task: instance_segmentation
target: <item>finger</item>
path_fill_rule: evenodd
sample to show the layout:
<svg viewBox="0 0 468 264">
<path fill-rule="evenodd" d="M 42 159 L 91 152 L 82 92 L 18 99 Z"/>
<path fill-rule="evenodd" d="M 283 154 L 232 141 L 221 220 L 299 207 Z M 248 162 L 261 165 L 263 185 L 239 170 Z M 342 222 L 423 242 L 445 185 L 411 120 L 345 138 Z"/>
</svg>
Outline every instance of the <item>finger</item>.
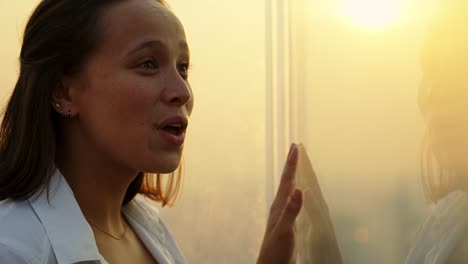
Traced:
<svg viewBox="0 0 468 264">
<path fill-rule="evenodd" d="M 288 157 L 284 167 L 277 193 L 275 198 L 274 205 L 282 211 L 286 203 L 294 188 L 294 179 L 297 165 L 298 157 L 298 152 L 297 147 L 294 143 L 291 147 Z"/>
<path fill-rule="evenodd" d="M 302 206 L 303 200 L 302 192 L 300 190 L 296 189 L 295 189 L 294 193 L 291 195 L 286 207 L 277 226 L 278 231 L 283 233 L 284 232 L 288 232 L 292 230 L 293 230 L 295 221 L 300 211 Z"/>
</svg>

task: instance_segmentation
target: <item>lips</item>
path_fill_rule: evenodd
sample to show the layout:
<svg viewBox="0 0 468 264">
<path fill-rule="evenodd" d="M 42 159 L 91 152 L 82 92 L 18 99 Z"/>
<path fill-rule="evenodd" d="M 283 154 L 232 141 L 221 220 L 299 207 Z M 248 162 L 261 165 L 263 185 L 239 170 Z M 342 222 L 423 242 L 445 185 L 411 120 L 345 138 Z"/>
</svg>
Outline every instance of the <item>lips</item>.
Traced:
<svg viewBox="0 0 468 264">
<path fill-rule="evenodd" d="M 188 124 L 188 119 L 183 116 L 172 116 L 162 120 L 157 126 L 160 136 L 167 142 L 173 145 L 180 146 L 184 143 L 185 137 L 185 132 L 187 128 Z"/>
<path fill-rule="evenodd" d="M 164 128 L 161 128 L 166 132 L 177 136 L 183 133 L 184 130 L 180 127 L 168 126 Z"/>
<path fill-rule="evenodd" d="M 168 133 L 175 134 L 179 134 L 185 132 L 186 129 L 188 125 L 188 119 L 183 116 L 173 116 L 163 119 L 158 125 L 158 129 L 161 129 L 167 131 Z"/>
</svg>

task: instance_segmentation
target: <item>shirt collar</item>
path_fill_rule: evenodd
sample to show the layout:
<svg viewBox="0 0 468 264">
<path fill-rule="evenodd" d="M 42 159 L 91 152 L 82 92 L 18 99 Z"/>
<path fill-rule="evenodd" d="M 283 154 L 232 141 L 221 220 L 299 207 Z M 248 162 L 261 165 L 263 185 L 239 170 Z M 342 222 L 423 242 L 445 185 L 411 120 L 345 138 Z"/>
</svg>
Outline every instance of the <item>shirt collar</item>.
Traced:
<svg viewBox="0 0 468 264">
<path fill-rule="evenodd" d="M 47 234 L 58 262 L 59 263 L 73 263 L 87 261 L 98 263 L 107 263 L 98 251 L 93 232 L 91 228 L 85 219 L 71 189 L 63 176 L 59 170 L 56 169 L 51 179 L 49 191 L 49 200 L 46 191 L 32 197 L 29 201 L 33 209 L 40 220 Z"/>
</svg>

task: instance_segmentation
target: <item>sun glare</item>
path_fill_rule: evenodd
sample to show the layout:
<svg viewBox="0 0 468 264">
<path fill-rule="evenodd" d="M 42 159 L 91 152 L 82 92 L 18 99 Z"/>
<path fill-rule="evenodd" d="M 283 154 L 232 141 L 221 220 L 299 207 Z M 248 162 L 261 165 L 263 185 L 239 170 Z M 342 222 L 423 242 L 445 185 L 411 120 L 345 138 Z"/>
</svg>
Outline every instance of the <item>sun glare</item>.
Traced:
<svg viewBox="0 0 468 264">
<path fill-rule="evenodd" d="M 342 0 L 342 10 L 345 16 L 355 23 L 367 27 L 379 27 L 387 25 L 395 22 L 398 18 L 401 12 L 400 0 Z"/>
</svg>

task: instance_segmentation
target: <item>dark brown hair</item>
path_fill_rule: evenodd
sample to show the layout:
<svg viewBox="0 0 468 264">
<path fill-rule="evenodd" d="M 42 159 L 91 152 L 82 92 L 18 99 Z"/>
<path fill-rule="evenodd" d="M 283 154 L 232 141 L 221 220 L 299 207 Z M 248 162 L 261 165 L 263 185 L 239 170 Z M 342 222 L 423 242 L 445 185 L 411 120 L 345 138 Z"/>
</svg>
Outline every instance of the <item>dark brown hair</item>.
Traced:
<svg viewBox="0 0 468 264">
<path fill-rule="evenodd" d="M 84 63 L 99 44 L 99 18 L 104 8 L 125 0 L 42 0 L 31 16 L 25 29 L 20 56 L 20 68 L 19 77 L 8 103 L 4 111 L 4 115 L 0 128 L 0 200 L 11 199 L 26 199 L 34 194 L 48 189 L 49 183 L 55 167 L 55 161 L 59 115 L 52 108 L 52 96 L 64 75 L 76 73 L 80 71 Z M 126 191 L 124 205 L 132 200 L 137 193 L 141 193 L 156 201 L 162 202 L 163 206 L 173 202 L 180 190 L 181 169 L 168 178 L 164 192 L 162 175 L 146 174 L 141 171 Z M 168 5 L 162 0 L 156 0 L 166 7 Z"/>
</svg>

